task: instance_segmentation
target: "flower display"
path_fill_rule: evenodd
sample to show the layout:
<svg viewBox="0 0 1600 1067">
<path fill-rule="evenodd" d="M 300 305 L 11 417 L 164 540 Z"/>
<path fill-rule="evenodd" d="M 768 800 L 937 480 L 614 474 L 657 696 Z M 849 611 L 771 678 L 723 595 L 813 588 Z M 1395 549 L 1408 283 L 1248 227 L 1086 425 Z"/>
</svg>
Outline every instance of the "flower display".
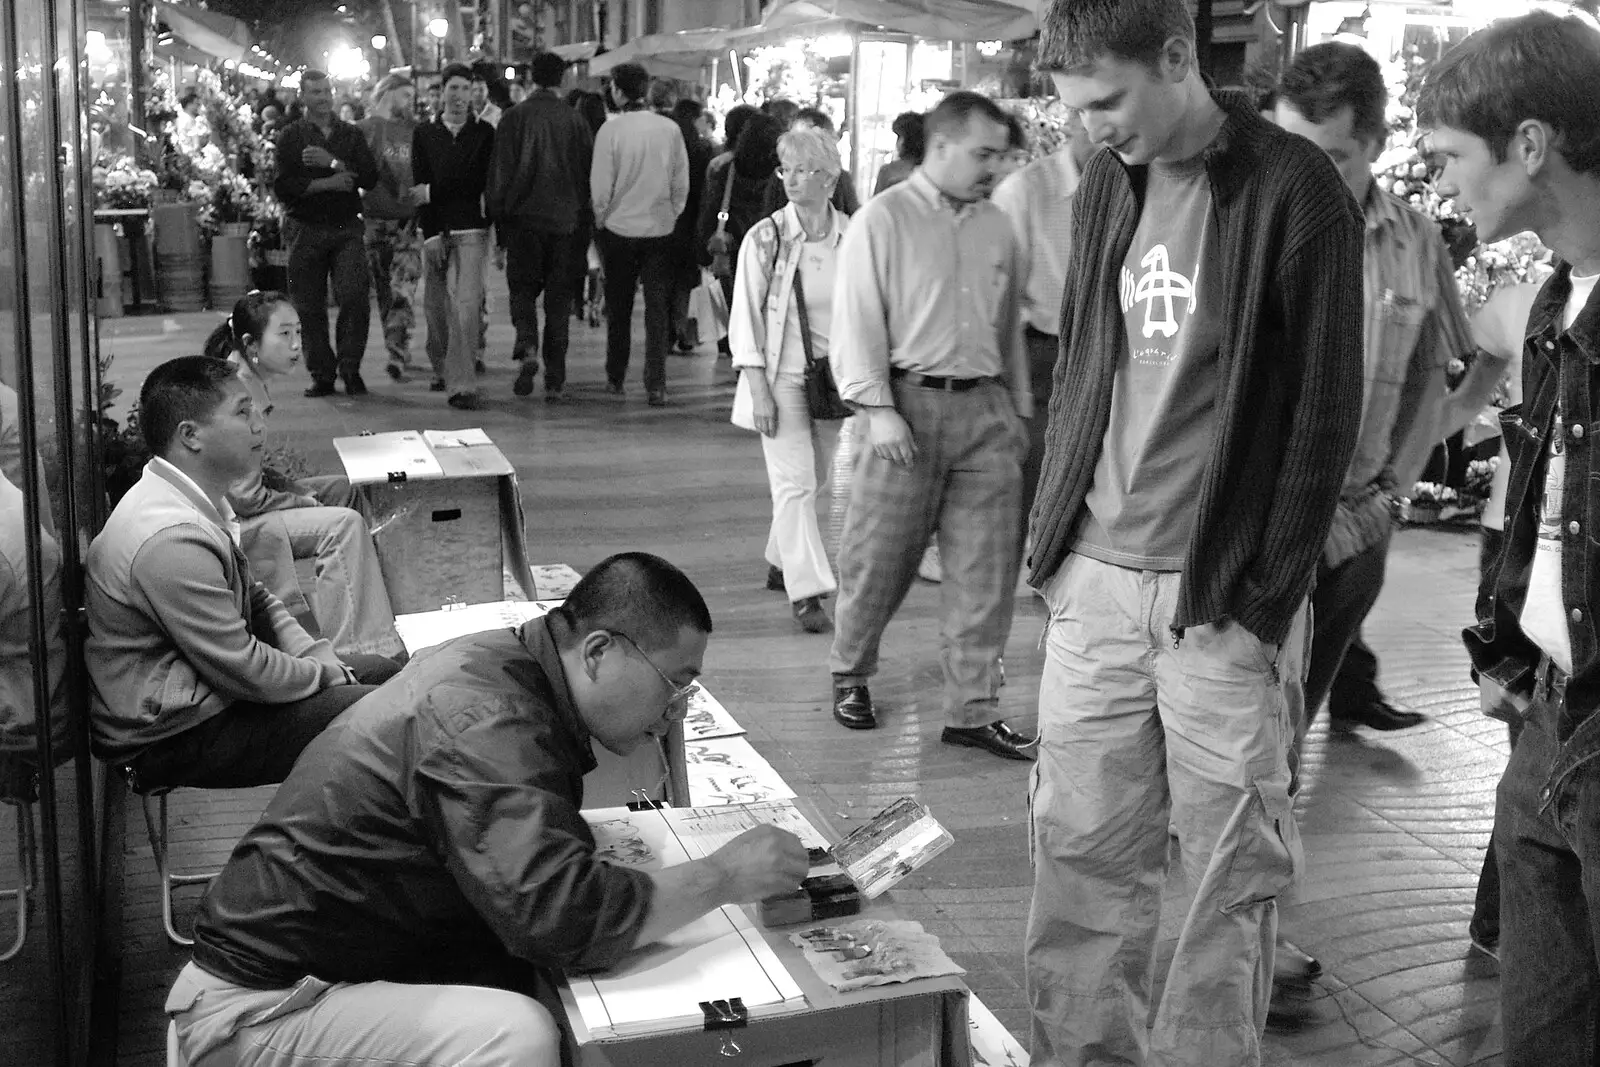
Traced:
<svg viewBox="0 0 1600 1067">
<path fill-rule="evenodd" d="M 94 166 L 92 170 L 92 178 L 97 207 L 112 209 L 127 209 L 148 208 L 151 194 L 159 185 L 158 176 L 149 169 L 138 167 L 130 156 L 121 156 L 112 161 Z"/>
</svg>

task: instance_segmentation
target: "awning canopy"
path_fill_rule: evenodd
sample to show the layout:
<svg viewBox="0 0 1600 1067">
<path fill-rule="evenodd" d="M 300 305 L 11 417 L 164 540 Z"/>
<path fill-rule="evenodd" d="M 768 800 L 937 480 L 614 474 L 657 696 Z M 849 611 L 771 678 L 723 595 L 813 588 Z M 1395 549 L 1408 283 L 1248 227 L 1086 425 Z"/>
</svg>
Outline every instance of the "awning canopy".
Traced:
<svg viewBox="0 0 1600 1067">
<path fill-rule="evenodd" d="M 694 81 L 709 61 L 725 56 L 730 49 L 750 49 L 783 42 L 800 36 L 843 31 L 849 27 L 838 19 L 802 20 L 776 27 L 766 25 L 728 29 L 712 28 L 640 36 L 592 59 L 588 65 L 591 75 L 603 74 L 623 63 L 632 62 L 640 64 L 653 75 Z"/>
<path fill-rule="evenodd" d="M 249 27 L 241 20 L 203 9 L 179 5 L 161 0 L 153 0 L 153 8 L 159 21 L 166 24 L 175 36 L 206 55 L 220 59 L 239 61 L 245 59 L 253 42 Z"/>
<path fill-rule="evenodd" d="M 1014 40 L 1029 37 L 1039 29 L 1035 0 L 772 0 L 763 19 L 763 27 L 776 29 L 828 19 L 842 19 L 935 40 Z"/>
</svg>

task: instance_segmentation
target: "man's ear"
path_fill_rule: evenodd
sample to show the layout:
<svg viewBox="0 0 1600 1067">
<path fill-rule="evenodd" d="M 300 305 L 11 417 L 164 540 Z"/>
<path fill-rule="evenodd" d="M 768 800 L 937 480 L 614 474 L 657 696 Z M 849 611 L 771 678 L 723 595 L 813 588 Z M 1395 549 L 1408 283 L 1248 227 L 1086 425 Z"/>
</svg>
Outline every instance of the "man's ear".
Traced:
<svg viewBox="0 0 1600 1067">
<path fill-rule="evenodd" d="M 1164 80 L 1175 84 L 1183 82 L 1195 67 L 1194 43 L 1178 35 L 1167 40 L 1163 46 L 1157 62 L 1159 72 Z"/>
<path fill-rule="evenodd" d="M 189 453 L 196 454 L 204 450 L 199 438 L 201 424 L 194 420 L 183 420 L 178 426 L 173 439 Z"/>
<path fill-rule="evenodd" d="M 1521 122 L 1510 137 L 1507 148 L 1507 156 L 1522 166 L 1529 177 L 1534 177 L 1553 163 L 1552 157 L 1560 148 L 1560 135 L 1550 126 L 1541 120 L 1527 119 Z"/>
<path fill-rule="evenodd" d="M 579 645 L 580 656 L 586 673 L 591 682 L 597 681 L 600 659 L 606 649 L 612 645 L 614 639 L 606 630 L 594 630 L 585 635 Z"/>
</svg>

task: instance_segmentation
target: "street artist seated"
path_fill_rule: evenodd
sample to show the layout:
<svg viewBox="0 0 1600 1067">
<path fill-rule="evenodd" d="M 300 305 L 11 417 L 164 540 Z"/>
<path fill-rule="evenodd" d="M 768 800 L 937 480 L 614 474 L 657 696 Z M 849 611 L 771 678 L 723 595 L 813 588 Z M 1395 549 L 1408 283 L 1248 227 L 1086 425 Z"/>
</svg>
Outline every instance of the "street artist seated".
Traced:
<svg viewBox="0 0 1600 1067">
<path fill-rule="evenodd" d="M 652 554 L 625 553 L 599 563 L 554 611 L 523 626 L 461 637 L 417 655 L 394 681 L 355 707 L 307 748 L 256 827 L 246 835 L 199 905 L 193 961 L 180 973 L 167 1001 L 184 1056 L 196 1067 L 234 1067 L 272 1063 L 373 1063 L 478 1067 L 536 1067 L 561 1063 L 561 1010 L 551 972 L 605 968 L 722 904 L 750 902 L 797 888 L 807 871 L 807 856 L 797 837 L 768 825 L 752 829 L 705 859 L 648 872 L 599 860 L 593 835 L 580 814 L 584 774 L 596 767 L 591 742 L 625 756 L 685 714 L 689 684 L 699 675 L 712 620 L 700 594 L 683 572 Z"/>
<path fill-rule="evenodd" d="M 323 475 L 294 479 L 259 464 L 254 475 L 230 489 L 228 500 L 241 523 L 240 544 L 257 577 L 313 635 L 327 636 L 338 655 L 361 653 L 403 658 L 404 650 L 359 495 L 343 475 Z M 280 292 L 255 290 L 238 300 L 228 318 L 208 337 L 203 353 L 234 364 L 263 419 L 274 410 L 268 380 L 290 373 L 301 358 L 301 321 L 290 299 Z M 312 561 L 314 580 L 309 591 L 304 590 L 295 562 L 299 560 Z"/>
<path fill-rule="evenodd" d="M 101 758 L 132 767 L 141 789 L 182 785 L 222 788 L 281 782 L 304 746 L 343 710 L 399 671 L 398 664 L 378 656 L 353 656 L 342 662 L 327 641 L 312 638 L 257 580 L 238 545 L 238 524 L 226 499 L 229 488 L 260 469 L 264 425 L 247 388 L 229 363 L 201 355 L 170 360 L 153 370 L 140 390 L 140 424 L 152 458 L 91 545 L 87 559 L 88 660 L 94 749 Z"/>
</svg>

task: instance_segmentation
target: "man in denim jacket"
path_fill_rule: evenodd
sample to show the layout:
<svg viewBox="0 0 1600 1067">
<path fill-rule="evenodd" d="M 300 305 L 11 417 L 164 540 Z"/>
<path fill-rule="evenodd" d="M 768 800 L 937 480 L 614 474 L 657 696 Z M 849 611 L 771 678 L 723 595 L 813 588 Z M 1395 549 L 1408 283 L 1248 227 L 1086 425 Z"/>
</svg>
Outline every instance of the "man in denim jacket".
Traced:
<svg viewBox="0 0 1600 1067">
<path fill-rule="evenodd" d="M 1502 413 L 1504 457 L 1512 465 L 1505 514 L 1505 542 L 1498 562 L 1485 568 L 1478 623 L 1465 632 L 1487 714 L 1524 724 L 1499 788 L 1494 836 L 1502 880 L 1501 965 L 1506 1067 L 1600 1062 L 1600 714 L 1600 638 L 1594 623 L 1600 498 L 1590 487 L 1600 471 L 1600 453 L 1590 451 L 1596 397 L 1593 364 L 1600 360 L 1600 304 L 1591 297 L 1600 269 L 1600 116 L 1592 106 L 1592 87 L 1600 78 L 1600 34 L 1588 20 L 1537 13 L 1497 23 L 1458 46 L 1431 72 L 1419 106 L 1444 168 L 1438 188 L 1472 218 L 1482 239 L 1492 242 L 1531 228 L 1562 261 L 1531 308 L 1523 359 L 1523 403 Z"/>
</svg>

